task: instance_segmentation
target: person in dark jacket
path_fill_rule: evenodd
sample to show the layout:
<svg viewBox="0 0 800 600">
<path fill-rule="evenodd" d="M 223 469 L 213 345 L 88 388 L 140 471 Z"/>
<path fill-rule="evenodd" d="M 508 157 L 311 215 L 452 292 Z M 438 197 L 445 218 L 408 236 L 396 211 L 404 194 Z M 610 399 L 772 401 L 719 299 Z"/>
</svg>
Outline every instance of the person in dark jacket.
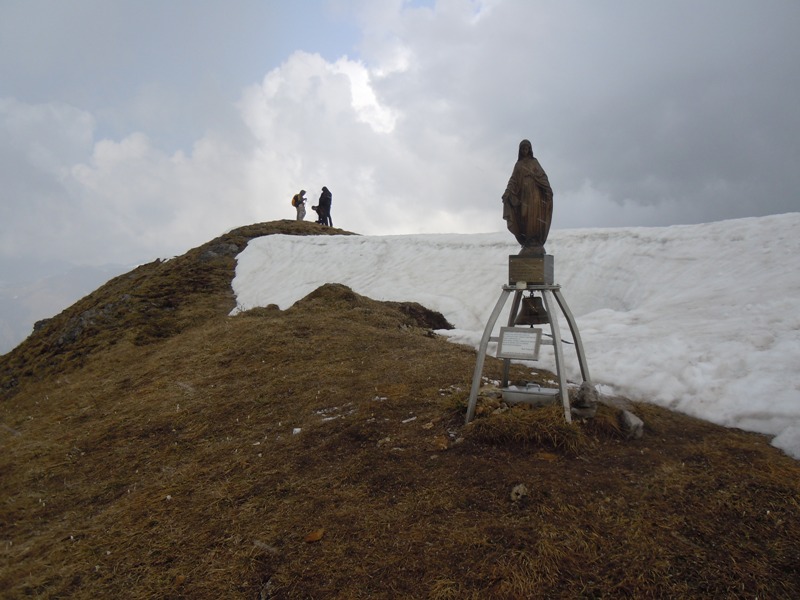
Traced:
<svg viewBox="0 0 800 600">
<path fill-rule="evenodd" d="M 332 227 L 331 209 L 332 201 L 332 195 L 327 187 L 323 186 L 322 189 L 318 204 L 318 213 L 320 217 L 320 221 L 324 224 Z"/>
</svg>

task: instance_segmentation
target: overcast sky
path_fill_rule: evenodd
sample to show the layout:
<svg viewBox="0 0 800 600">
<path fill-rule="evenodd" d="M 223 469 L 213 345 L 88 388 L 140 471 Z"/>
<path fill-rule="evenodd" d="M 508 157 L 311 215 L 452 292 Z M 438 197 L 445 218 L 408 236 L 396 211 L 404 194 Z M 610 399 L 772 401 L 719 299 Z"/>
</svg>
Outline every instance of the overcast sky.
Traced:
<svg viewBox="0 0 800 600">
<path fill-rule="evenodd" d="M 333 192 L 333 225 L 364 234 L 503 231 L 500 200 L 522 139 L 528 137 L 555 190 L 555 228 L 684 224 L 800 210 L 800 8 L 798 0 L 543 1 L 531 0 L 450 0 L 405 2 L 398 0 L 0 0 L 0 257 L 0 280 L 15 277 L 13 266 L 60 260 L 76 264 L 131 263 L 179 254 L 235 226 L 295 216 L 289 198 L 303 187 L 315 203 L 324 184 Z"/>
</svg>

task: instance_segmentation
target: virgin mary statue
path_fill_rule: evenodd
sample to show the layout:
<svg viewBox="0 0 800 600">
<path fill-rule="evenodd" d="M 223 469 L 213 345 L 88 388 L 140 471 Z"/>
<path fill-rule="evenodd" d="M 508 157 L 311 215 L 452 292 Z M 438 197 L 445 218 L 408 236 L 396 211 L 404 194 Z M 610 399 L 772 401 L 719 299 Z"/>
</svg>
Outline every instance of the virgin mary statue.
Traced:
<svg viewBox="0 0 800 600">
<path fill-rule="evenodd" d="M 519 254 L 530 256 L 541 256 L 545 254 L 544 244 L 548 235 L 552 218 L 553 202 L 553 193 L 547 176 L 537 159 L 533 155 L 531 143 L 527 140 L 522 140 L 519 145 L 518 159 L 514 167 L 506 189 L 502 197 L 503 207 L 503 217 L 507 222 L 507 227 L 523 248 Z"/>
</svg>

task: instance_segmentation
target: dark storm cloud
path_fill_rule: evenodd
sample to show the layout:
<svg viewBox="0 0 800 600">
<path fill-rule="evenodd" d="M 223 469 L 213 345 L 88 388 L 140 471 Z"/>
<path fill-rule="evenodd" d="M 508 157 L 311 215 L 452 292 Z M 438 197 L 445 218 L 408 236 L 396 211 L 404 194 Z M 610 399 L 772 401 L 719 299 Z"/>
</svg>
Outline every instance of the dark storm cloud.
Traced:
<svg viewBox="0 0 800 600">
<path fill-rule="evenodd" d="M 800 87 L 800 48 L 795 33 L 800 25 L 800 6 L 796 3 L 706 2 L 622 3 L 610 9 L 584 3 L 579 12 L 564 9 L 540 22 L 542 12 L 531 6 L 528 23 L 552 27 L 545 46 L 532 40 L 531 53 L 539 56 L 527 70 L 524 60 L 511 59 L 518 71 L 528 76 L 520 100 L 531 108 L 531 123 L 545 161 L 549 150 L 562 186 L 567 192 L 587 181 L 614 202 L 654 206 L 676 202 L 684 208 L 677 213 L 665 212 L 659 225 L 797 210 L 798 171 L 792 167 L 800 156 L 800 119 L 795 107 Z M 522 122 L 527 111 L 508 108 Z"/>
<path fill-rule="evenodd" d="M 660 5 L 622 1 L 611 6 L 594 3 L 504 2 L 447 2 L 431 8 L 392 13 L 370 4 L 365 10 L 362 54 L 368 64 L 391 63 L 392 53 L 407 65 L 374 80 L 378 98 L 401 115 L 393 137 L 425 159 L 419 162 L 438 165 L 452 174 L 439 195 L 453 212 L 470 206 L 479 211 L 490 198 L 498 198 L 512 165 L 519 139 L 529 137 L 551 176 L 561 205 L 561 226 L 581 225 L 672 224 L 796 210 L 798 130 L 796 103 L 800 59 L 796 37 L 798 5 L 784 2 L 760 6 L 744 2 L 680 2 Z M 393 189 L 397 180 L 406 182 L 427 173 L 425 169 L 401 174 L 396 167 L 384 171 L 382 188 Z M 587 190 L 597 195 L 595 220 L 587 217 Z M 570 211 L 573 201 L 580 211 Z"/>
</svg>

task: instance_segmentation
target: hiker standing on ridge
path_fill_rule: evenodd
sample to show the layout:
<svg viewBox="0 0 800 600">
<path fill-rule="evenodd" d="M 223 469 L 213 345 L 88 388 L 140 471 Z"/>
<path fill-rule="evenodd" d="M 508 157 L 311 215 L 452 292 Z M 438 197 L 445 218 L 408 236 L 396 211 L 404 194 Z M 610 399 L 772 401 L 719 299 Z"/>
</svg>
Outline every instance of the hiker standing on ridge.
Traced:
<svg viewBox="0 0 800 600">
<path fill-rule="evenodd" d="M 324 224 L 332 227 L 331 209 L 332 201 L 332 195 L 326 186 L 322 186 L 322 192 L 319 199 L 319 209 L 318 213 L 320 217 L 320 221 Z"/>
<path fill-rule="evenodd" d="M 294 195 L 291 202 L 296 209 L 297 213 L 296 220 L 299 221 L 303 221 L 306 214 L 305 204 L 306 200 L 305 195 L 306 191 L 302 189 L 299 193 Z"/>
</svg>

